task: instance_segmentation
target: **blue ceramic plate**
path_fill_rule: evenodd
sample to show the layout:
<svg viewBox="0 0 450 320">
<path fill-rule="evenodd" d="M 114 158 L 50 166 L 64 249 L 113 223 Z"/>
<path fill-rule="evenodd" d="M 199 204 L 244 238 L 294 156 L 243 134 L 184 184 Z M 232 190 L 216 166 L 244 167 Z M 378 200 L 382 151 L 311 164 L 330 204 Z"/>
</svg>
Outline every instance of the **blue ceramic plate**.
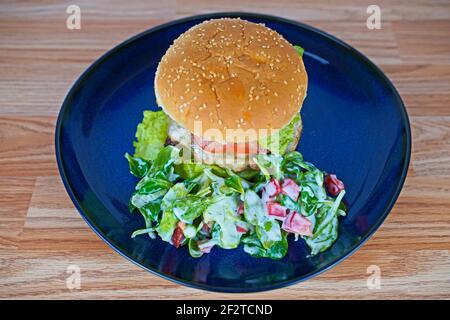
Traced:
<svg viewBox="0 0 450 320">
<path fill-rule="evenodd" d="M 410 158 L 410 127 L 404 106 L 396 90 L 384 74 L 362 54 L 343 42 L 321 31 L 299 23 L 275 17 L 244 13 L 219 13 L 186 18 L 156 27 L 126 41 L 108 52 L 93 64 L 78 80 L 68 94 L 61 108 L 56 129 L 56 155 L 61 176 L 68 193 L 81 214 L 94 231 L 117 252 L 143 268 L 178 283 L 207 290 L 230 292 L 251 292 L 278 288 L 310 278 L 337 264 L 352 253 L 366 241 L 382 223 L 395 203 L 404 182 Z M 239 17 L 266 25 L 282 34 L 291 44 L 298 44 L 305 48 L 304 59 L 309 78 L 308 94 L 301 113 L 304 121 L 304 129 L 298 149 L 306 159 L 325 171 L 336 173 L 345 183 L 347 192 L 348 216 L 340 219 L 339 238 L 330 249 L 314 257 L 307 257 L 309 252 L 303 241 L 290 241 L 288 255 L 280 261 L 252 258 L 240 248 L 235 250 L 214 249 L 211 253 L 197 259 L 190 257 L 187 248 L 177 249 L 159 239 L 151 240 L 146 237 L 130 238 L 131 233 L 144 224 L 140 215 L 131 215 L 126 207 L 137 180 L 129 172 L 124 153 L 133 151 L 132 143 L 137 125 L 146 109 L 156 110 L 153 82 L 157 64 L 171 43 L 183 32 L 204 20 L 224 16 Z"/>
</svg>

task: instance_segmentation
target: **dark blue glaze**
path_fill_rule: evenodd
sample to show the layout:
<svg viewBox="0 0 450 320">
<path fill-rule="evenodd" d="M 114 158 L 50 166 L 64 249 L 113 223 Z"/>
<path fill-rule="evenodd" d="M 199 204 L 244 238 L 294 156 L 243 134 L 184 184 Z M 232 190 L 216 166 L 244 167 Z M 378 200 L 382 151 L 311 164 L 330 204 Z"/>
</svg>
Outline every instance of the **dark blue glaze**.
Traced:
<svg viewBox="0 0 450 320">
<path fill-rule="evenodd" d="M 295 22 L 275 17 L 244 13 L 220 13 L 182 19 L 152 29 L 134 37 L 111 50 L 93 64 L 77 81 L 65 99 L 59 115 L 56 131 L 56 152 L 59 169 L 68 193 L 83 217 L 96 233 L 115 250 L 143 268 L 179 283 L 208 290 L 231 292 L 251 292 L 277 288 L 307 279 L 333 266 L 351 254 L 373 234 L 387 216 L 398 196 L 405 179 L 410 157 L 410 127 L 404 106 L 395 88 L 382 72 L 364 56 L 343 42 L 314 28 Z M 129 173 L 124 153 L 133 151 L 132 143 L 137 124 L 141 121 L 143 110 L 156 108 L 153 84 L 155 69 L 160 59 L 174 39 L 190 27 L 206 19 L 223 16 L 240 17 L 251 21 L 262 22 L 281 33 L 290 43 L 300 45 L 305 48 L 304 60 L 309 78 L 308 94 L 302 112 L 304 131 L 298 149 L 306 159 L 325 171 L 337 174 L 346 184 L 346 201 L 350 209 L 347 217 L 340 219 L 340 236 L 332 248 L 314 257 L 308 257 L 308 250 L 303 241 L 294 242 L 290 239 L 288 256 L 279 261 L 252 258 L 241 250 L 224 250 L 216 248 L 200 259 L 191 258 L 186 248 L 178 250 L 160 240 L 151 240 L 144 236 L 130 239 L 131 232 L 144 224 L 139 214 L 131 215 L 126 207 L 136 181 Z"/>
</svg>

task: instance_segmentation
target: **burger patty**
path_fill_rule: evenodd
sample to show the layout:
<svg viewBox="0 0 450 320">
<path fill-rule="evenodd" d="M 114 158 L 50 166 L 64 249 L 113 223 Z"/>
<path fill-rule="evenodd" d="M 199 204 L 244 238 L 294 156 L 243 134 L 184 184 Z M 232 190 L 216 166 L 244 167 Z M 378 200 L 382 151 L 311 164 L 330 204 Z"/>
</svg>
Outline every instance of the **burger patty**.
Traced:
<svg viewBox="0 0 450 320">
<path fill-rule="evenodd" d="M 253 160 L 254 155 L 264 153 L 264 154 L 271 153 L 267 150 L 259 147 L 256 142 L 256 147 L 253 145 L 240 147 L 236 145 L 230 148 L 230 147 L 224 144 L 221 149 L 216 146 L 220 143 L 215 142 L 209 143 L 196 138 L 186 129 L 171 120 L 168 130 L 168 144 L 179 145 L 185 149 L 187 148 L 191 151 L 195 161 L 210 164 L 215 164 L 232 170 L 238 172 L 249 168 L 256 169 L 257 165 Z M 302 124 L 300 120 L 294 127 L 294 140 L 287 146 L 287 152 L 294 151 L 300 139 L 302 128 Z M 235 152 L 230 153 L 222 152 L 231 150 Z M 213 143 L 216 147 L 211 147 Z"/>
</svg>

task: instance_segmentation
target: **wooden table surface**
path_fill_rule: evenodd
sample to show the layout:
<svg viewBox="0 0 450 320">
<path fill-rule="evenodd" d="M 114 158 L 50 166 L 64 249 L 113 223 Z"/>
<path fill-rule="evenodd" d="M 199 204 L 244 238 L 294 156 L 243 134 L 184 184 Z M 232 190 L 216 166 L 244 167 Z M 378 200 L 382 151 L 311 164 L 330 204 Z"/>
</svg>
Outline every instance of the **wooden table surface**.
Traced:
<svg viewBox="0 0 450 320">
<path fill-rule="evenodd" d="M 288 0 L 266 1 L 257 0 L 221 1 L 200 0 L 138 1 L 90 1 L 86 0 L 66 1 L 41 0 L 37 1 L 1 1 L 0 6 L 0 298 L 164 298 L 258 298 L 277 299 L 348 298 L 352 299 L 407 298 L 419 299 L 450 298 L 450 2 L 446 0 L 436 1 L 361 1 L 355 0 L 333 1 L 310 0 L 300 2 Z M 131 36 L 153 26 L 181 17 L 215 11 L 249 11 L 277 15 L 310 24 L 337 36 L 367 55 L 387 73 L 399 91 L 407 107 L 411 122 L 413 138 L 413 153 L 406 184 L 392 212 L 373 238 L 352 256 L 334 268 L 315 278 L 287 288 L 257 294 L 235 295 L 212 293 L 180 286 L 151 274 L 122 258 L 98 238 L 84 222 L 72 204 L 60 180 L 54 156 L 54 130 L 57 115 L 65 95 L 79 75 L 102 53 Z M 74 2 L 81 7 L 81 30 L 66 29 L 66 7 Z M 373 2 L 381 7 L 381 30 L 368 30 L 366 7 Z M 66 287 L 67 267 L 75 264 L 81 269 L 81 288 L 71 290 Z M 368 289 L 367 284 L 367 267 L 377 265 L 381 271 L 381 289 Z"/>
</svg>

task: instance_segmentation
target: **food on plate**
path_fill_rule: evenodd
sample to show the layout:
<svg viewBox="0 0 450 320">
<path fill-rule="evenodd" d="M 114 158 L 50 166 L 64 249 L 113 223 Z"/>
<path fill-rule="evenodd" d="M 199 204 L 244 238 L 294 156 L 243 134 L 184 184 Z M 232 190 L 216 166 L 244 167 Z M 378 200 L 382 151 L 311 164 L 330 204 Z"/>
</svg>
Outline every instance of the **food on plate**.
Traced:
<svg viewBox="0 0 450 320">
<path fill-rule="evenodd" d="M 295 241 L 303 239 L 313 256 L 328 249 L 338 237 L 338 217 L 347 214 L 343 199 L 345 192 L 344 184 L 333 174 L 327 174 L 305 160 L 296 149 L 303 128 L 299 112 L 306 94 L 307 76 L 302 60 L 303 48 L 291 45 L 278 33 L 262 25 L 239 19 L 215 19 L 198 24 L 181 35 L 168 50 L 159 64 L 155 78 L 155 92 L 160 111 L 144 111 L 143 121 L 137 126 L 134 155 L 125 154 L 131 173 L 139 179 L 130 200 L 129 207 L 131 212 L 140 212 L 146 225 L 133 233 L 132 237 L 146 235 L 153 239 L 158 237 L 178 248 L 186 245 L 192 257 L 199 257 L 219 247 L 225 249 L 236 249 L 241 243 L 245 252 L 259 258 L 281 259 L 288 253 L 288 236 L 293 234 Z"/>
<path fill-rule="evenodd" d="M 297 49 L 276 32 L 262 25 L 239 19 L 217 19 L 204 22 L 193 27 L 177 38 L 162 58 L 155 75 L 155 93 L 157 102 L 169 119 L 168 135 L 171 142 L 180 144 L 190 149 L 197 160 L 204 160 L 237 171 L 257 167 L 253 160 L 254 154 L 266 154 L 270 153 L 283 154 L 296 148 L 302 129 L 302 124 L 299 112 L 307 92 L 307 75 L 301 55 Z M 274 139 L 273 135 L 279 135 L 279 139 Z"/>
</svg>

